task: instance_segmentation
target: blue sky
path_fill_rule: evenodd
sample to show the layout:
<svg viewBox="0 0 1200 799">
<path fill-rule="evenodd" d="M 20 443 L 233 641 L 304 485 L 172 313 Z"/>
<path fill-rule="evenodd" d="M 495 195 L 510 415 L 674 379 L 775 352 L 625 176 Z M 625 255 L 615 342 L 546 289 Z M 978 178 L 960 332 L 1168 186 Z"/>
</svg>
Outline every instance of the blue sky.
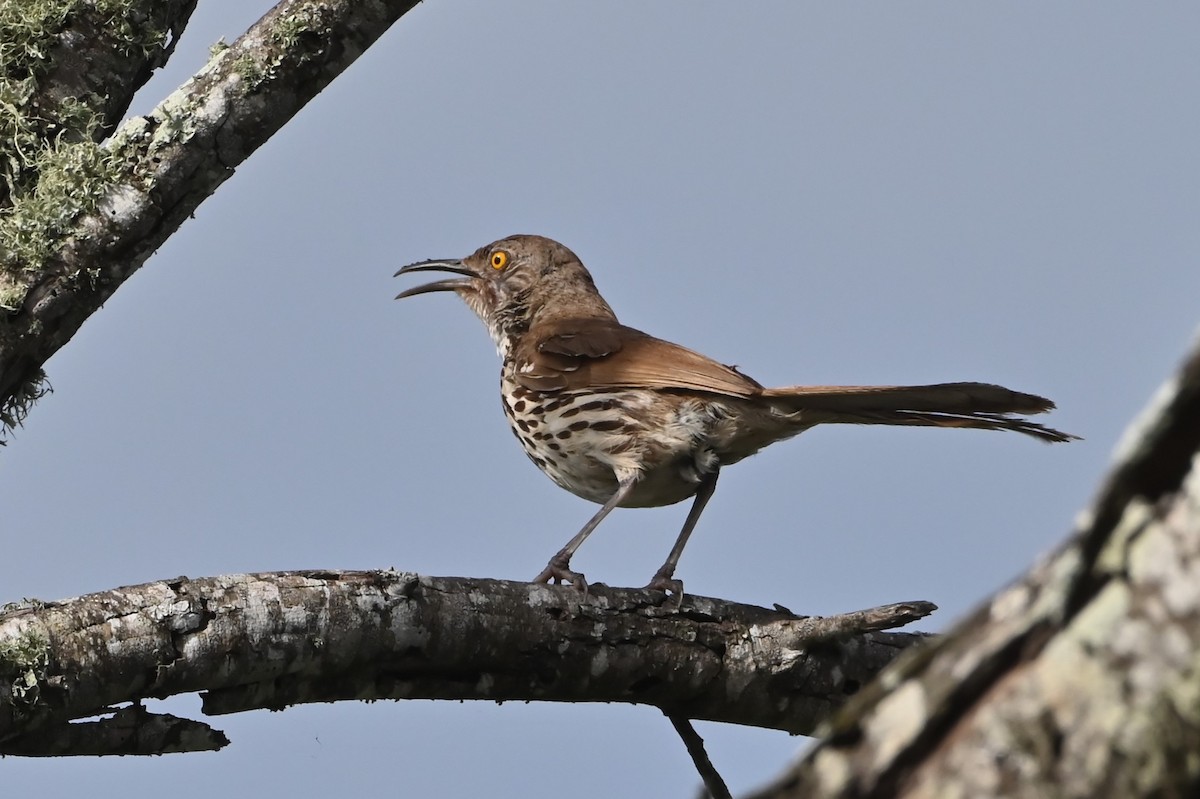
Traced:
<svg viewBox="0 0 1200 799">
<path fill-rule="evenodd" d="M 250 159 L 47 366 L 54 389 L 0 456 L 8 554 L 0 566 L 4 597 L 53 599 L 166 577 L 299 568 L 397 568 L 435 574 L 529 579 L 595 509 L 539 475 L 507 431 L 497 393 L 498 360 L 481 325 L 448 294 L 394 303 L 396 267 L 421 258 L 463 255 L 507 233 L 543 233 L 580 254 L 622 321 L 733 364 L 767 385 L 985 380 L 1052 397 L 1060 407 L 1047 421 L 1086 440 L 1058 447 L 985 431 L 820 428 L 728 469 L 679 566 L 690 592 L 825 614 L 918 597 L 943 608 L 924 628 L 943 629 L 1061 540 L 1096 489 L 1121 430 L 1173 368 L 1195 330 L 1200 292 L 1199 8 L 1194 4 L 1004 4 L 452 2 L 424 2 Z M 169 783 L 177 799 L 260 790 L 306 794 L 392 790 L 440 795 L 566 790 L 579 799 L 615 795 L 692 796 L 698 779 L 666 720 L 647 707 L 411 703 L 309 707 L 217 719 L 234 741 L 222 754 L 110 760 L 6 760 L 3 777 L 11 793 L 141 795 Z M 680 507 L 614 512 L 573 561 L 593 581 L 641 586 L 662 560 L 687 510 Z M 213 41 L 237 37 L 270 3 L 201 3 L 170 67 L 143 92 L 134 111 L 147 110 L 202 64 Z M 702 724 L 712 758 L 737 790 L 769 778 L 805 742 L 778 733 Z M 197 699 L 165 703 L 177 713 L 198 713 Z"/>
</svg>

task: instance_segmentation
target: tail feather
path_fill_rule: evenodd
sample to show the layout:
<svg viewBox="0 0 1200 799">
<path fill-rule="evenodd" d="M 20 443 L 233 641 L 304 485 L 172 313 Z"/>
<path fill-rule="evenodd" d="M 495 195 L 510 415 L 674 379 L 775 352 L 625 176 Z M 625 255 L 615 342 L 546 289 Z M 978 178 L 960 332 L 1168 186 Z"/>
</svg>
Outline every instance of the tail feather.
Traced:
<svg viewBox="0 0 1200 799">
<path fill-rule="evenodd" d="M 963 382 L 918 386 L 804 386 L 764 389 L 761 396 L 785 412 L 799 413 L 808 423 L 836 423 L 950 427 L 1013 431 L 1051 442 L 1065 442 L 1077 437 L 1014 415 L 1039 413 L 1054 409 L 1054 403 L 1043 397 L 1014 391 L 992 384 Z"/>
</svg>

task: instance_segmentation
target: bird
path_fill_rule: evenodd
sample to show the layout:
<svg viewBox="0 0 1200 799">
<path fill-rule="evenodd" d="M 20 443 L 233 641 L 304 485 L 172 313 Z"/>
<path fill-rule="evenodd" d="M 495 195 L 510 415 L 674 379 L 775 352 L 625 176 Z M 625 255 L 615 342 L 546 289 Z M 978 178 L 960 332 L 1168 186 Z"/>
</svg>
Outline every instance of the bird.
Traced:
<svg viewBox="0 0 1200 799">
<path fill-rule="evenodd" d="M 532 580 L 536 583 L 568 584 L 587 593 L 586 577 L 570 567 L 575 552 L 615 507 L 664 507 L 692 498 L 691 508 L 666 559 L 645 587 L 683 598 L 683 582 L 674 577 L 680 556 L 715 488 L 721 470 L 771 445 L 822 424 L 896 425 L 1013 431 L 1047 442 L 1065 442 L 1077 437 L 1023 418 L 1055 408 L 1053 401 L 988 383 L 962 382 L 909 386 L 792 386 L 769 389 L 736 368 L 620 323 L 578 255 L 559 242 L 538 235 L 513 235 L 483 246 L 465 258 L 424 260 L 401 267 L 393 277 L 434 271 L 454 276 L 402 290 L 395 299 L 437 292 L 454 292 L 483 321 L 502 361 L 500 389 L 504 414 L 529 459 L 557 485 L 601 507 Z"/>
</svg>

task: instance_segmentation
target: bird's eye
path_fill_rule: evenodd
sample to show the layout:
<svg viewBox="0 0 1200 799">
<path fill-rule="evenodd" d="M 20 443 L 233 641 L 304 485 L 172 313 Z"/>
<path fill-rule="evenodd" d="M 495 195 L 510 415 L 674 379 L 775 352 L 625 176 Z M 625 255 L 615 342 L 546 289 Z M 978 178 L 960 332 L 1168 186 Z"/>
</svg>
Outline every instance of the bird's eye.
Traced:
<svg viewBox="0 0 1200 799">
<path fill-rule="evenodd" d="M 507 252 L 501 251 L 495 251 L 490 257 L 490 263 L 493 268 L 500 271 L 508 265 L 510 258 Z"/>
</svg>

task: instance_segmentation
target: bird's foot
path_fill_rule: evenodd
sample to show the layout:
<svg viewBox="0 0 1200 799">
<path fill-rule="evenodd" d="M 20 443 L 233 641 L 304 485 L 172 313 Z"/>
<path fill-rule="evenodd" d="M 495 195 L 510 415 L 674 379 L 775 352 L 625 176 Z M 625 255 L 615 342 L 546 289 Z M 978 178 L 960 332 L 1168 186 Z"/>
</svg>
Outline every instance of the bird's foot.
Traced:
<svg viewBox="0 0 1200 799">
<path fill-rule="evenodd" d="M 682 604 L 684 593 L 682 581 L 673 577 L 671 572 L 666 572 L 660 569 L 645 587 L 646 590 L 651 590 L 662 591 L 672 596 L 675 601 L 675 608 L 677 611 Z"/>
<path fill-rule="evenodd" d="M 569 568 L 569 559 L 561 559 L 557 556 L 550 560 L 546 567 L 531 581 L 535 583 L 552 584 L 569 584 L 582 593 L 586 594 L 588 585 L 583 574 L 579 572 L 573 571 Z"/>
</svg>

